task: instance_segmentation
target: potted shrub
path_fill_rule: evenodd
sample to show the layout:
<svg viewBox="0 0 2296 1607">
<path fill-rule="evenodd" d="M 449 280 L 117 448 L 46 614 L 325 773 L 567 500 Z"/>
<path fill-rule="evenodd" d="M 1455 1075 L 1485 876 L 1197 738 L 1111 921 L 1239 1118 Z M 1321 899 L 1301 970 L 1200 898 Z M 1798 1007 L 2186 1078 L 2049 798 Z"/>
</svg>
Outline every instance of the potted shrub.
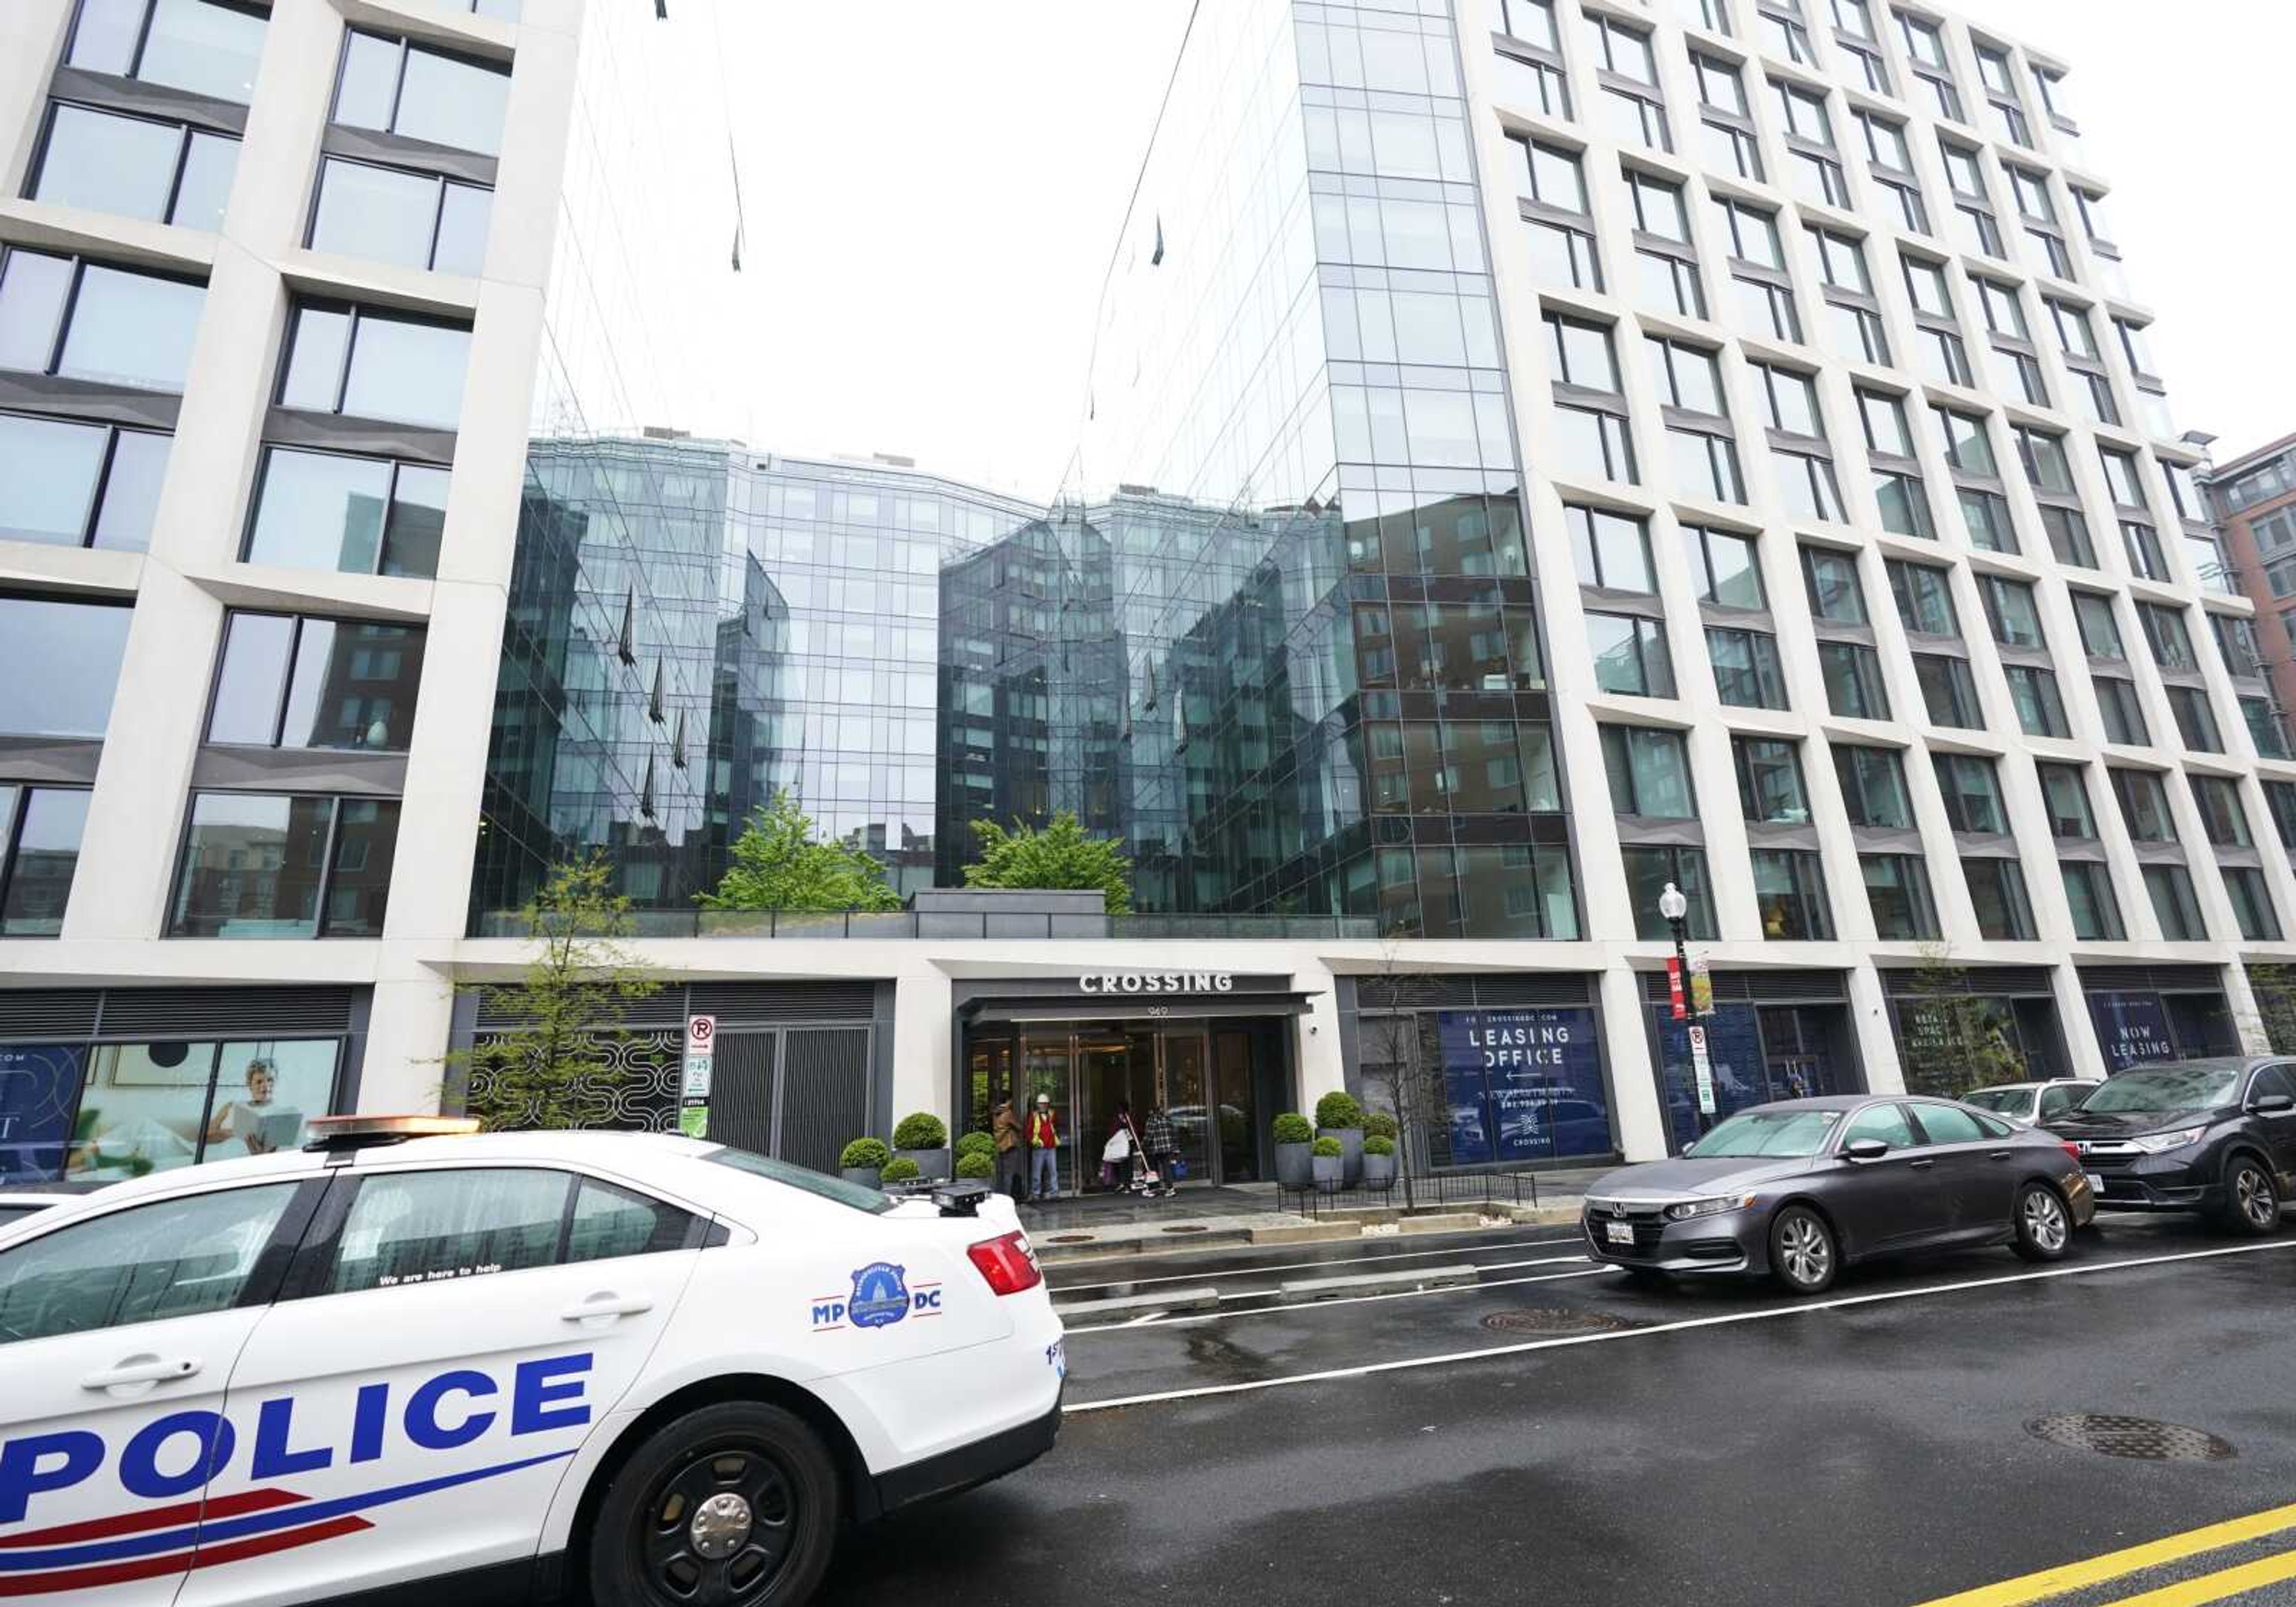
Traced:
<svg viewBox="0 0 2296 1607">
<path fill-rule="evenodd" d="M 964 1150 L 961 1144 L 955 1165 L 955 1175 L 959 1179 L 989 1181 L 995 1177 L 995 1162 L 992 1142 L 987 1153 L 979 1149 Z M 984 1136 L 980 1134 L 967 1136 Z"/>
<path fill-rule="evenodd" d="M 1318 1136 L 1335 1138 L 1341 1144 L 1344 1163 L 1343 1174 L 1345 1184 L 1351 1187 L 1361 1182 L 1364 1132 L 1364 1112 L 1358 1102 L 1343 1091 L 1335 1090 L 1322 1096 L 1316 1103 L 1316 1119 Z"/>
<path fill-rule="evenodd" d="M 881 1186 L 883 1170 L 892 1157 L 887 1145 L 873 1137 L 864 1136 L 850 1142 L 840 1154 L 840 1174 L 846 1181 L 873 1188 Z"/>
<path fill-rule="evenodd" d="M 896 1153 L 882 1170 L 882 1185 L 890 1188 L 897 1185 L 914 1185 L 920 1181 L 921 1172 L 917 1163 L 907 1156 Z"/>
<path fill-rule="evenodd" d="M 1311 1148 L 1316 1134 L 1305 1115 L 1288 1111 L 1275 1118 L 1270 1129 L 1275 1144 L 1276 1176 L 1280 1187 L 1304 1190 L 1313 1185 Z"/>
<path fill-rule="evenodd" d="M 1394 1138 L 1385 1135 L 1367 1132 L 1364 1144 L 1362 1180 L 1365 1188 L 1384 1192 L 1392 1188 L 1398 1176 Z"/>
<path fill-rule="evenodd" d="M 914 1163 L 919 1176 L 928 1180 L 947 1180 L 951 1173 L 947 1128 L 939 1118 L 922 1111 L 904 1117 L 894 1130 L 893 1147 L 897 1158 L 905 1158 Z"/>
<path fill-rule="evenodd" d="M 1316 1137 L 1313 1143 L 1311 1160 L 1313 1182 L 1317 1190 L 1327 1193 L 1339 1192 L 1344 1182 L 1344 1160 L 1343 1147 L 1339 1138 L 1327 1135 Z"/>
<path fill-rule="evenodd" d="M 987 1132 L 974 1131 L 962 1136 L 955 1143 L 955 1154 L 960 1160 L 968 1155 L 980 1154 L 989 1157 L 993 1162 L 996 1153 L 995 1139 Z"/>
</svg>

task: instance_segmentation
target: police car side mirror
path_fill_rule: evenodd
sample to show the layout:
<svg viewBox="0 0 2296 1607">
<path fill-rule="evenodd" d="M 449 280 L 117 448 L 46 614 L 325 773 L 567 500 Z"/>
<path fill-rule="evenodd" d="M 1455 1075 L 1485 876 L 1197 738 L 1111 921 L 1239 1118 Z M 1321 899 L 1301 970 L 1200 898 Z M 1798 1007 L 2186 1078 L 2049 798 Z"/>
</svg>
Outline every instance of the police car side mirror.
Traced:
<svg viewBox="0 0 2296 1607">
<path fill-rule="evenodd" d="M 1890 1146 L 1886 1142 L 1874 1138 L 1859 1138 L 1849 1142 L 1841 1152 L 1844 1157 L 1854 1161 L 1868 1161 L 1882 1159 L 1889 1152 Z"/>
<path fill-rule="evenodd" d="M 2275 1092 L 2259 1095 L 2251 1102 L 2251 1109 L 2258 1113 L 2264 1114 L 2282 1113 L 2296 1108 L 2296 1098 L 2286 1094 Z"/>
</svg>

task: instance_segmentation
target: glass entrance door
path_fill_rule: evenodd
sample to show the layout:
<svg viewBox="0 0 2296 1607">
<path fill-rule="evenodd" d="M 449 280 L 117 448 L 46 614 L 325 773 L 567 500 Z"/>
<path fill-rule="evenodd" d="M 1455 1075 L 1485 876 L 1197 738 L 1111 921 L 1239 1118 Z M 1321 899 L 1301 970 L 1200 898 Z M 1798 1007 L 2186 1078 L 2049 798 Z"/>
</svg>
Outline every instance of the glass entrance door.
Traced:
<svg viewBox="0 0 2296 1607">
<path fill-rule="evenodd" d="M 1077 1039 L 1076 1063 L 1077 1084 L 1075 1134 L 1079 1188 L 1102 1186 L 1101 1154 L 1115 1127 L 1118 1108 L 1128 1107 L 1136 1129 L 1146 1110 L 1143 1101 L 1150 1089 L 1146 1066 L 1136 1066 L 1130 1037 L 1107 1029 L 1081 1032 Z M 1120 1167 L 1112 1176 L 1119 1186 L 1128 1175 Z"/>
<path fill-rule="evenodd" d="M 1201 1033 L 1159 1033 L 1160 1064 L 1157 1080 L 1158 1094 L 1170 1119 L 1188 1180 L 1216 1181 L 1210 1156 L 1212 1103 L 1208 1095 L 1206 1040 Z"/>
<path fill-rule="evenodd" d="M 1212 1122 L 1219 1159 L 1218 1178 L 1225 1183 L 1255 1180 L 1258 1127 L 1254 1046 L 1255 1034 L 1246 1029 L 1218 1030 L 1211 1035 L 1214 1064 Z"/>
</svg>

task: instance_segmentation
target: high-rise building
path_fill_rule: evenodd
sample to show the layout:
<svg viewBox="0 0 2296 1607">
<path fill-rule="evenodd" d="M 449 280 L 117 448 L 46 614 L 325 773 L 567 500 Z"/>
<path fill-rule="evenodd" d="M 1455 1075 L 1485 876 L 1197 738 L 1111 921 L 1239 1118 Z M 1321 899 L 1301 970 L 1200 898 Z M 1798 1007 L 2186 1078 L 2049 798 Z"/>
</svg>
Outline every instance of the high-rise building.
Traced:
<svg viewBox="0 0 2296 1607">
<path fill-rule="evenodd" d="M 202 1113 L 262 1057 L 300 1107 L 488 1100 L 439 1057 L 504 1029 L 514 1011 L 453 991 L 520 965 L 519 910 L 555 863 L 602 850 L 634 907 L 631 948 L 673 984 L 628 1013 L 599 1119 L 670 1122 L 684 1018 L 718 1020 L 713 1131 L 812 1163 L 915 1108 L 973 1123 L 997 1093 L 1054 1095 L 1085 1164 L 1119 1100 L 1169 1105 L 1199 1177 L 1264 1177 L 1268 1118 L 1344 1083 L 1379 1099 L 1398 1062 L 1439 1070 L 1450 1111 L 1410 1139 L 1431 1165 L 1532 1164 L 1663 1153 L 1697 1129 L 1689 1037 L 1668 1001 L 1669 885 L 1715 1004 L 1704 1032 L 1720 1107 L 1806 1091 L 1965 1087 L 1972 1030 L 2051 1076 L 2261 1042 L 2253 967 L 2285 963 L 2295 896 L 2263 661 L 2153 370 L 2054 56 L 1939 10 L 1869 0 L 1225 0 L 1194 13 L 1107 271 L 1070 472 L 1041 503 L 965 487 L 894 460 L 795 459 L 736 440 L 692 392 L 700 310 L 647 277 L 742 249 L 729 175 L 715 209 L 645 185 L 693 127 L 587 128 L 652 102 L 590 75 L 659 58 L 637 8 L 362 0 L 355 27 L 324 0 L 32 0 L 6 19 L 14 202 L 0 203 L 0 619 L 34 678 L 0 691 L 0 1072 L 18 1069 L 25 1163 L 98 1171 L 213 1153 Z M 783 790 L 912 900 L 898 914 L 703 911 L 746 818 Z M 1106 917 L 1076 897 L 963 893 L 972 824 L 1065 812 L 1126 844 L 1136 914 Z"/>
</svg>

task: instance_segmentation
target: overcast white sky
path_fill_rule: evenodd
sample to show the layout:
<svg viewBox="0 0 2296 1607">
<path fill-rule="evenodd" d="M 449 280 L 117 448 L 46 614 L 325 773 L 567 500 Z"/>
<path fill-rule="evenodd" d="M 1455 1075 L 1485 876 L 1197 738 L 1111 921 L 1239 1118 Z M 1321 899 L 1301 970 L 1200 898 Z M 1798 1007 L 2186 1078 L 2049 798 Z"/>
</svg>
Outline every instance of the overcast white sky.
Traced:
<svg viewBox="0 0 2296 1607">
<path fill-rule="evenodd" d="M 1099 284 L 1187 14 L 1188 0 L 728 0 L 721 11 L 749 224 L 738 343 L 748 364 L 746 440 L 786 453 L 906 453 L 925 467 L 1035 497 L 1051 494 L 1071 447 Z M 2215 432 L 2219 462 L 2296 428 L 2289 299 L 2296 256 L 2288 62 L 2296 57 L 2296 3 L 2276 0 L 1962 0 L 1966 14 L 2063 56 L 2088 166 L 2112 182 L 2111 210 L 2136 292 L 2158 313 L 2153 341 L 2180 427 Z"/>
</svg>

